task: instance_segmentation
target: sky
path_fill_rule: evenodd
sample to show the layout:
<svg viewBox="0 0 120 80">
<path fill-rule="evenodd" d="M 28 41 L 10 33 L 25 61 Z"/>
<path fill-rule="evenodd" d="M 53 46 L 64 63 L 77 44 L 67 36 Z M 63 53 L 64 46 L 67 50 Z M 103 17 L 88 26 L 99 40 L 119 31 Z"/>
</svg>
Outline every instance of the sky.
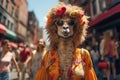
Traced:
<svg viewBox="0 0 120 80">
<path fill-rule="evenodd" d="M 34 11 L 35 15 L 39 22 L 39 27 L 44 27 L 45 25 L 45 18 L 50 9 L 55 6 L 58 2 L 58 0 L 27 0 L 28 2 L 28 11 Z"/>
</svg>

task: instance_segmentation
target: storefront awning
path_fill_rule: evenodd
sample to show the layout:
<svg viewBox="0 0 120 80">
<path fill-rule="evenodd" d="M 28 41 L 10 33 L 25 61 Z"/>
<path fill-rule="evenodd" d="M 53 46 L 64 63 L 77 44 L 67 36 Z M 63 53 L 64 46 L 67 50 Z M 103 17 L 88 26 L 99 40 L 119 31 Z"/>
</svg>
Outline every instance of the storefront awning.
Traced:
<svg viewBox="0 0 120 80">
<path fill-rule="evenodd" d="M 93 20 L 89 22 L 89 26 L 91 27 L 100 22 L 104 20 L 105 19 L 106 19 L 115 14 L 120 12 L 120 4 L 117 5 L 109 10 L 103 13 L 97 17 Z"/>
<path fill-rule="evenodd" d="M 16 33 L 8 29 L 7 30 L 5 36 L 11 38 L 12 39 L 16 39 Z"/>
<path fill-rule="evenodd" d="M 5 34 L 6 34 L 6 27 L 2 24 L 0 24 L 0 33 Z"/>
<path fill-rule="evenodd" d="M 12 42 L 10 43 L 11 47 L 16 48 L 18 47 L 16 43 Z"/>
</svg>

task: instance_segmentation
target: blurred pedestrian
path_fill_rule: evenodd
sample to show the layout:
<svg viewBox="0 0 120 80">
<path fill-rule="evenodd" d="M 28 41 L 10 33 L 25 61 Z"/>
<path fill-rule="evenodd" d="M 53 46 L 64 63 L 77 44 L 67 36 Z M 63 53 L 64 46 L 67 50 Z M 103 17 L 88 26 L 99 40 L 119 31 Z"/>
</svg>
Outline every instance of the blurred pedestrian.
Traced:
<svg viewBox="0 0 120 80">
<path fill-rule="evenodd" d="M 115 42 L 117 53 L 118 53 L 115 61 L 116 72 L 117 76 L 117 80 L 120 80 L 120 42 L 116 40 Z"/>
<path fill-rule="evenodd" d="M 12 42 L 11 41 L 9 47 L 9 51 L 14 55 L 14 58 L 16 59 L 17 62 L 17 57 L 16 57 L 16 53 L 18 53 L 16 52 L 17 46 L 15 45 L 15 43 Z M 10 69 L 12 71 L 14 67 L 14 65 L 13 62 L 11 63 L 11 69 Z M 18 62 L 17 63 L 18 63 Z"/>
<path fill-rule="evenodd" d="M 28 74 L 30 78 L 30 73 L 31 75 L 30 70 L 30 66 L 28 66 L 32 58 L 32 54 L 29 48 L 28 49 L 28 45 L 24 45 L 23 48 L 24 49 L 20 52 L 19 57 L 19 64 L 21 72 L 21 80 L 25 80 L 26 71 Z"/>
<path fill-rule="evenodd" d="M 90 51 L 93 63 L 94 68 L 97 75 L 98 77 L 99 75 L 99 70 L 97 66 L 100 56 L 97 45 L 98 44 L 94 45 L 93 46 Z M 97 43 L 96 41 L 95 43 Z"/>
<path fill-rule="evenodd" d="M 18 77 L 19 77 L 19 73 L 20 71 L 17 63 L 13 54 L 8 50 L 10 50 L 10 46 L 9 42 L 10 44 L 9 40 L 4 40 L 3 39 L 2 44 L 0 55 L 0 80 L 10 80 L 10 64 L 13 60 L 13 62 L 16 68 L 18 73 Z"/>
<path fill-rule="evenodd" d="M 37 44 L 37 48 L 35 52 L 33 49 L 33 58 L 31 70 L 32 70 L 32 77 L 31 75 L 32 79 L 33 80 L 35 75 L 35 74 L 41 67 L 41 63 L 43 59 L 46 52 L 46 43 L 43 39 L 39 39 Z"/>
<path fill-rule="evenodd" d="M 115 58 L 117 54 L 116 51 L 115 47 L 115 43 L 113 39 L 113 35 L 112 37 L 111 32 L 107 31 L 109 32 L 105 32 L 103 40 L 101 41 L 101 45 L 102 51 L 101 49 L 102 53 L 101 52 L 102 56 L 107 63 L 109 64 L 109 68 L 105 71 L 106 73 L 107 80 L 110 80 L 111 70 L 112 69 L 113 76 L 114 80 L 116 80 L 116 73 L 115 62 Z"/>
</svg>

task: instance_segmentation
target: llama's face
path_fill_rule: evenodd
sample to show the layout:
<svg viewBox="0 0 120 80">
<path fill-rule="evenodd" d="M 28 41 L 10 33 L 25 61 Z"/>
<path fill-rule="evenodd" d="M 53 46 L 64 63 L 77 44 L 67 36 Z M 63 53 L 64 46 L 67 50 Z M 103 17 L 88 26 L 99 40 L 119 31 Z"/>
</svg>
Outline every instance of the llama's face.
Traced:
<svg viewBox="0 0 120 80">
<path fill-rule="evenodd" d="M 65 18 L 64 19 L 60 19 L 56 20 L 56 23 L 55 23 L 57 27 L 57 32 L 60 37 L 67 38 L 73 35 L 73 28 L 75 24 L 74 20 L 73 19 Z"/>
</svg>

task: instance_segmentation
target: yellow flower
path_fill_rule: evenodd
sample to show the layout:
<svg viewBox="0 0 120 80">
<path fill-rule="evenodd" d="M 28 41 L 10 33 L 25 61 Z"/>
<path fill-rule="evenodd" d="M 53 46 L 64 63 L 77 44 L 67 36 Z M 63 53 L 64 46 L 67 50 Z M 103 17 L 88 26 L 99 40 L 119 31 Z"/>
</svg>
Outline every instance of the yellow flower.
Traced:
<svg viewBox="0 0 120 80">
<path fill-rule="evenodd" d="M 72 11 L 70 15 L 73 17 L 77 16 L 78 14 L 78 10 L 73 10 L 75 11 Z"/>
<path fill-rule="evenodd" d="M 47 18 L 50 18 L 50 14 L 47 14 Z"/>
</svg>

